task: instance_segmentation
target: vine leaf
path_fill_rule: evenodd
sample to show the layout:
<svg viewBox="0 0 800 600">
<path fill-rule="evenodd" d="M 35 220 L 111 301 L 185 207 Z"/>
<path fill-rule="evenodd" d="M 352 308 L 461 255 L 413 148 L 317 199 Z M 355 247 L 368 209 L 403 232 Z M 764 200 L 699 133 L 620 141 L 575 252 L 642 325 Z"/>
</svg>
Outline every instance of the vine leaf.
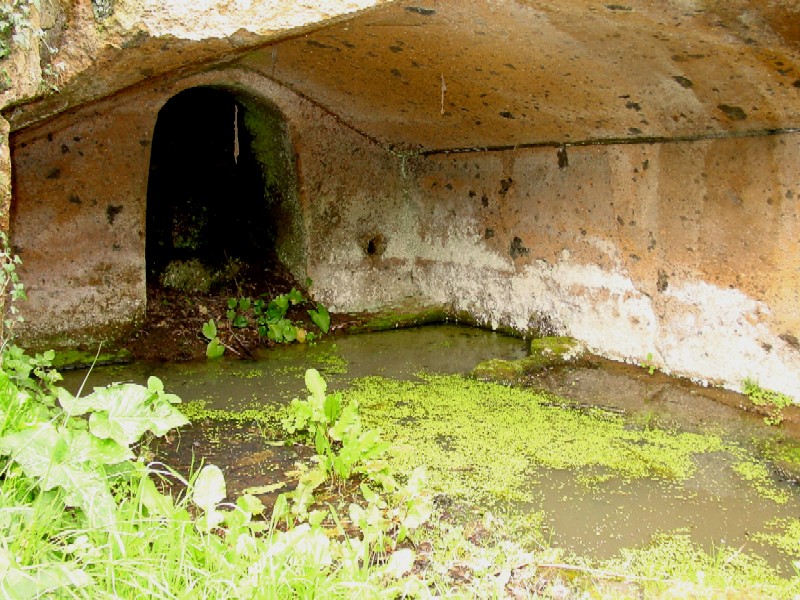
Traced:
<svg viewBox="0 0 800 600">
<path fill-rule="evenodd" d="M 217 330 L 216 325 L 213 319 L 210 319 L 209 321 L 203 324 L 202 329 L 203 336 L 212 341 L 217 335 Z"/>
<path fill-rule="evenodd" d="M 323 305 L 318 303 L 316 310 L 308 310 L 308 313 L 313 323 L 324 333 L 328 333 L 330 326 L 330 315 L 328 310 Z"/>
</svg>

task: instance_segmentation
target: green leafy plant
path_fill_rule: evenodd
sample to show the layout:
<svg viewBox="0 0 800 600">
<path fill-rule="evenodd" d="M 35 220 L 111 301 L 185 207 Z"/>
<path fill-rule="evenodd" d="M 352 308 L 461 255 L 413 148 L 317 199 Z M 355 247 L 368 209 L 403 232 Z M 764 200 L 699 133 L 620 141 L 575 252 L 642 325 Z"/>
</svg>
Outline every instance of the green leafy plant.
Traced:
<svg viewBox="0 0 800 600">
<path fill-rule="evenodd" d="M 243 328 L 248 326 L 250 322 L 246 315 L 251 306 L 251 300 L 247 297 L 237 298 L 229 298 L 227 302 L 228 309 L 226 313 L 227 318 L 231 321 L 233 326 L 239 328 Z"/>
<path fill-rule="evenodd" d="M 2 356 L 3 368 L 16 386 L 31 392 L 53 391 L 56 385 L 61 379 L 61 375 L 52 366 L 52 362 L 55 358 L 55 352 L 51 350 L 31 356 L 21 348 L 13 344 L 8 344 Z"/>
<path fill-rule="evenodd" d="M 114 598 L 278 598 L 301 597 L 350 598 L 354 589 L 366 597 L 407 597 L 425 591 L 425 583 L 408 576 L 416 556 L 410 548 L 392 550 L 425 515 L 429 500 L 422 489 L 398 493 L 396 505 L 370 493 L 367 504 L 384 506 L 386 528 L 362 520 L 336 536 L 323 528 L 319 510 L 285 530 L 262 518 L 265 508 L 259 499 L 246 493 L 229 503 L 222 469 L 210 464 L 186 478 L 160 463 L 146 463 L 148 437 L 163 435 L 188 421 L 175 407 L 181 400 L 165 391 L 162 381 L 152 376 L 145 385 L 119 384 L 98 388 L 88 395 L 74 394 L 55 386 L 61 376 L 51 367 L 52 351 L 29 357 L 5 336 L 0 351 L 0 597 L 14 599 L 46 597 Z M 185 491 L 175 497 L 158 484 L 167 479 Z M 315 395 L 324 394 L 324 382 L 310 378 Z M 212 320 L 203 331 L 213 341 L 218 333 Z M 328 405 L 329 420 L 340 410 L 332 400 Z M 370 550 L 381 539 L 380 561 Z M 13 270 L 0 273 L 7 287 Z"/>
<path fill-rule="evenodd" d="M 40 411 L 35 420 L 0 437 L 0 455 L 6 456 L 44 493 L 59 487 L 66 507 L 81 508 L 92 526 L 113 527 L 115 522 L 115 504 L 113 496 L 113 478 L 130 469 L 124 464 L 134 458 L 131 448 L 147 431 L 160 436 L 188 422 L 172 405 L 173 397 L 164 393 L 162 382 L 152 377 L 146 387 L 130 384 L 121 384 L 99 389 L 84 398 L 74 398 L 66 390 L 58 389 L 58 405 L 47 411 Z"/>
<path fill-rule="evenodd" d="M 388 480 L 376 476 L 378 472 L 371 469 L 374 465 L 373 461 L 381 456 L 388 448 L 388 444 L 382 441 L 378 430 L 364 430 L 358 412 L 358 403 L 352 402 L 343 405 L 341 393 L 327 394 L 327 383 L 316 369 L 307 369 L 305 376 L 305 382 L 309 394 L 305 400 L 295 399 L 290 403 L 289 414 L 282 422 L 284 428 L 289 434 L 300 433 L 313 444 L 320 459 L 319 463 L 328 476 L 341 480 L 347 480 L 355 471 L 391 485 Z"/>
<path fill-rule="evenodd" d="M 385 509 L 386 527 L 378 531 L 374 523 L 355 524 L 338 538 L 323 528 L 319 511 L 283 531 L 261 517 L 266 509 L 259 499 L 246 493 L 229 503 L 223 470 L 208 464 L 187 479 L 161 465 L 143 462 L 141 441 L 187 422 L 175 408 L 180 399 L 165 391 L 161 381 L 151 376 L 146 385 L 120 384 L 95 389 L 90 395 L 78 396 L 29 382 L 22 389 L 13 382 L 22 375 L 0 369 L 0 572 L 1 598 L 68 597 L 115 597 L 272 598 L 307 597 L 310 589 L 315 597 L 348 598 L 355 587 L 372 596 L 400 597 L 420 588 L 415 579 L 407 577 L 416 556 L 410 548 L 397 548 L 403 536 L 426 515 L 424 491 L 409 509 L 408 502 L 416 492 L 410 489 Z M 186 491 L 177 498 L 158 489 L 157 480 L 165 476 L 180 482 Z M 379 540 L 382 545 L 380 562 L 370 548 Z M 372 504 L 384 505 L 383 501 L 371 496 Z"/>
<path fill-rule="evenodd" d="M 300 477 L 298 485 L 291 498 L 294 502 L 291 508 L 292 513 L 300 516 L 305 515 L 314 497 L 314 491 L 327 480 L 339 485 L 354 475 L 377 484 L 386 492 L 396 491 L 397 483 L 382 456 L 390 445 L 381 439 L 379 430 L 363 429 L 358 410 L 358 405 L 355 401 L 343 405 L 341 393 L 327 394 L 327 383 L 316 369 L 307 369 L 305 376 L 305 383 L 309 393 L 305 401 L 295 398 L 290 404 L 289 413 L 281 422 L 288 434 L 299 434 L 301 438 L 313 445 L 316 451 L 314 468 L 306 470 Z"/>
<path fill-rule="evenodd" d="M 328 333 L 330 328 L 330 315 L 326 307 L 319 303 L 317 303 L 316 309 L 311 309 L 307 311 L 313 323 L 324 333 Z"/>
<path fill-rule="evenodd" d="M 250 327 L 255 327 L 260 337 L 280 344 L 295 342 L 313 342 L 316 338 L 315 334 L 292 322 L 287 316 L 290 307 L 305 302 L 303 294 L 294 288 L 288 293 L 279 295 L 267 302 L 261 298 L 254 300 L 249 297 L 228 298 L 226 316 L 232 329 L 244 329 Z M 206 353 L 209 358 L 216 358 L 224 354 L 225 345 L 219 337 L 215 321 L 212 319 L 203 325 L 203 334 L 209 342 Z M 324 334 L 329 330 L 330 318 L 327 310 L 319 303 L 316 310 L 308 312 L 314 322 Z"/>
<path fill-rule="evenodd" d="M 294 288 L 289 293 L 280 295 L 270 301 L 261 315 L 257 315 L 257 321 L 260 335 L 278 343 L 285 343 L 292 342 L 298 339 L 298 329 L 286 316 L 290 305 L 300 304 L 304 301 L 302 294 Z"/>
<path fill-rule="evenodd" d="M 260 298 L 255 300 L 248 297 L 228 298 L 226 315 L 233 328 L 240 328 L 255 327 L 260 337 L 265 338 L 277 343 L 306 342 L 311 342 L 316 339 L 316 335 L 287 318 L 287 314 L 290 307 L 304 303 L 305 299 L 300 291 L 294 288 L 288 293 L 279 295 L 268 301 Z M 313 323 L 319 328 L 322 333 L 328 333 L 330 326 L 330 316 L 326 308 L 322 304 L 317 304 L 316 309 L 310 309 L 308 313 Z"/>
<path fill-rule="evenodd" d="M 645 359 L 640 366 L 648 371 L 649 375 L 653 375 L 655 373 L 656 367 L 653 361 L 653 353 L 648 353 Z"/>
<path fill-rule="evenodd" d="M 19 280 L 17 269 L 21 262 L 18 256 L 12 256 L 8 250 L 9 246 L 7 234 L 0 231 L 0 297 L 7 298 L 6 316 L 3 322 L 3 330 L 2 335 L 3 347 L 12 336 L 14 327 L 24 321 L 16 305 L 18 301 L 27 299 L 23 284 Z"/>
<path fill-rule="evenodd" d="M 756 380 L 746 377 L 742 382 L 742 388 L 743 392 L 755 406 L 765 407 L 769 410 L 769 414 L 763 418 L 766 424 L 773 425 L 779 425 L 783 420 L 782 409 L 793 404 L 792 398 L 785 394 L 772 390 L 762 388 Z"/>
<path fill-rule="evenodd" d="M 349 507 L 349 518 L 362 532 L 364 542 L 374 551 L 386 552 L 396 550 L 398 546 L 408 538 L 409 534 L 423 525 L 430 519 L 432 512 L 432 503 L 427 488 L 427 479 L 423 468 L 418 467 L 411 474 L 406 484 L 393 492 L 388 500 L 381 494 L 371 489 L 367 483 L 362 483 L 360 489 L 366 502 L 366 507 L 352 502 Z"/>
<path fill-rule="evenodd" d="M 349 521 L 361 532 L 361 540 L 350 540 L 350 547 L 358 563 L 365 566 L 373 562 L 373 554 L 390 555 L 390 570 L 402 573 L 409 571 L 414 564 L 414 553 L 409 549 L 398 548 L 409 534 L 428 521 L 432 512 L 432 501 L 426 489 L 426 478 L 423 468 L 415 469 L 404 486 L 399 486 L 382 457 L 388 448 L 377 430 L 363 429 L 355 401 L 343 405 L 341 393 L 327 393 L 327 384 L 317 370 L 309 369 L 304 376 L 308 394 L 307 400 L 294 399 L 291 403 L 288 416 L 283 419 L 284 429 L 291 434 L 299 434 L 316 448 L 315 467 L 303 471 L 295 491 L 281 496 L 275 507 L 273 518 L 287 518 L 290 513 L 296 518 L 307 519 L 310 523 L 319 522 L 323 515 L 318 511 L 307 512 L 314 501 L 314 491 L 327 481 L 340 484 L 356 475 L 361 478 L 360 489 L 364 503 L 350 503 L 348 510 Z M 331 513 L 343 534 L 344 530 L 336 514 Z M 377 484 L 379 489 L 373 489 L 369 483 Z"/>
<path fill-rule="evenodd" d="M 214 320 L 212 319 L 202 325 L 202 332 L 205 338 L 209 340 L 206 351 L 206 354 L 209 359 L 215 359 L 221 357 L 225 351 L 225 347 L 220 340 L 217 334 L 217 328 Z"/>
</svg>

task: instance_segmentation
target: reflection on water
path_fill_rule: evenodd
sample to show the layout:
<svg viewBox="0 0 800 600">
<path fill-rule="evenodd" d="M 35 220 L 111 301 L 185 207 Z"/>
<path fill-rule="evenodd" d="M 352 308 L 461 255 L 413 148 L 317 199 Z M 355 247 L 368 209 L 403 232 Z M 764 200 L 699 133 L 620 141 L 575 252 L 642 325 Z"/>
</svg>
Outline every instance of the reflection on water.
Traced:
<svg viewBox="0 0 800 600">
<path fill-rule="evenodd" d="M 328 382 L 330 389 L 339 389 L 353 379 L 369 375 L 380 375 L 392 378 L 410 378 L 420 371 L 443 373 L 469 373 L 478 362 L 492 358 L 516 359 L 526 356 L 526 344 L 521 340 L 473 328 L 454 326 L 435 326 L 323 339 L 312 346 L 296 344 L 261 351 L 254 360 L 227 360 L 172 364 L 168 363 L 141 363 L 96 368 L 88 377 L 86 389 L 112 382 L 144 383 L 151 374 L 159 377 L 170 392 L 178 395 L 186 402 L 199 399 L 207 401 L 210 408 L 234 409 L 257 402 L 281 404 L 298 395 L 304 395 L 303 373 L 310 367 L 318 369 Z M 69 372 L 65 374 L 67 388 L 74 392 L 81 385 L 86 372 Z"/>
</svg>

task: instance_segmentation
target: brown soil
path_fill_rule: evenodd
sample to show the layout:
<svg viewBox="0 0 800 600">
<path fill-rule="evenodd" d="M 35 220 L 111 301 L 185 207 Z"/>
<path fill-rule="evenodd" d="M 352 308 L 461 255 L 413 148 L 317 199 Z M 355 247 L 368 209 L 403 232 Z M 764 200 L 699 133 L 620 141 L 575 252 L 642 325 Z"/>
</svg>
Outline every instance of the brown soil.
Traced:
<svg viewBox="0 0 800 600">
<path fill-rule="evenodd" d="M 147 314 L 145 322 L 127 341 L 125 345 L 137 360 L 187 361 L 205 359 L 208 340 L 203 336 L 202 327 L 210 319 L 214 319 L 218 330 L 218 336 L 227 349 L 227 356 L 249 357 L 258 347 L 274 345 L 271 341 L 259 337 L 256 327 L 238 328 L 234 329 L 226 315 L 228 299 L 243 297 L 271 299 L 296 287 L 307 298 L 308 293 L 277 260 L 269 260 L 262 263 L 249 265 L 234 284 L 208 293 L 190 292 L 164 288 L 156 284 L 147 285 Z M 296 323 L 303 323 L 309 331 L 318 332 L 317 327 L 311 323 L 307 310 L 316 306 L 312 301 L 290 307 L 287 317 Z M 353 319 L 347 315 L 331 315 L 331 331 L 341 329 L 343 324 Z"/>
</svg>

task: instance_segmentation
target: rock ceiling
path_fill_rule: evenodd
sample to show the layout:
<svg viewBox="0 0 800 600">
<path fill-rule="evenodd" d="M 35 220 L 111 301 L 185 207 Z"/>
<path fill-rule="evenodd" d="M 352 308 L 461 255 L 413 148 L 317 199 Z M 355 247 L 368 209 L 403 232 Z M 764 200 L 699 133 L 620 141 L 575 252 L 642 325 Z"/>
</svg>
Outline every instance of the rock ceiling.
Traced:
<svg viewBox="0 0 800 600">
<path fill-rule="evenodd" d="M 340 21 L 310 29 L 245 50 L 215 41 L 205 42 L 213 51 L 185 53 L 197 63 L 169 64 L 188 72 L 222 64 L 254 70 L 285 85 L 337 116 L 345 124 L 388 147 L 421 152 L 491 147 L 694 139 L 732 135 L 752 135 L 800 128 L 800 3 L 791 0 L 569 0 L 412 0 L 388 3 Z M 13 127 L 23 126 L 63 108 L 86 79 L 79 77 L 64 90 L 57 110 L 58 95 L 6 113 Z M 163 72 L 149 42 L 114 52 L 127 68 L 143 74 Z M 107 92 L 117 91 L 112 79 L 104 84 Z"/>
</svg>

